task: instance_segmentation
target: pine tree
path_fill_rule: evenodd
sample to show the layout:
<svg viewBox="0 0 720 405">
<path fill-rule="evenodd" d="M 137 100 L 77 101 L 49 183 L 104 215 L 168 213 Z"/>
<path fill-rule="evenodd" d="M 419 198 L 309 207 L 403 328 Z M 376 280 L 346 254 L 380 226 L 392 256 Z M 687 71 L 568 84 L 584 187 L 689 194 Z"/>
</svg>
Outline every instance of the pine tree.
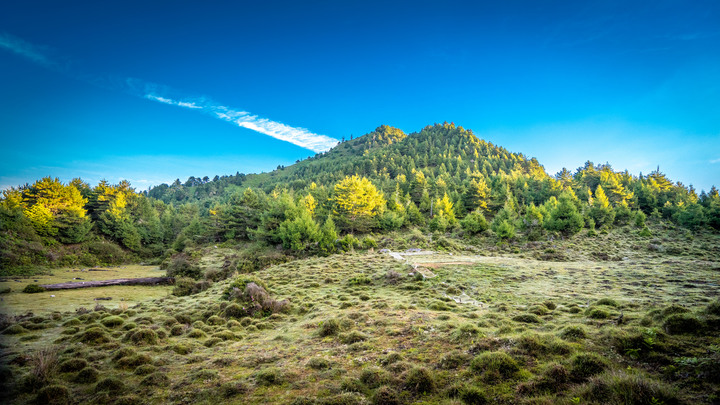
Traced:
<svg viewBox="0 0 720 405">
<path fill-rule="evenodd" d="M 365 232 L 371 229 L 374 224 L 373 219 L 379 214 L 384 211 L 385 201 L 383 196 L 371 182 L 366 177 L 350 176 L 345 178 L 335 185 L 333 201 L 334 203 L 334 213 L 341 227 L 352 232 L 356 231 Z"/>
</svg>

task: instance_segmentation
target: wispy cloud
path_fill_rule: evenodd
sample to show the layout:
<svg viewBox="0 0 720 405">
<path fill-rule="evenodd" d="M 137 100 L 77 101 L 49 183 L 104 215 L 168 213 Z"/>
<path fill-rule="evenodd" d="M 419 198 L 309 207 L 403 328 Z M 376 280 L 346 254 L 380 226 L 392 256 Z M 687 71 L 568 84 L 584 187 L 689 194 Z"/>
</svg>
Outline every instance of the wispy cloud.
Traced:
<svg viewBox="0 0 720 405">
<path fill-rule="evenodd" d="M 21 39 L 5 33 L 0 33 L 0 49 L 4 49 L 23 57 L 35 63 L 50 69 L 62 71 L 69 76 L 105 89 L 120 91 L 160 103 L 201 111 L 209 115 L 247 129 L 317 152 L 324 152 L 337 145 L 338 140 L 328 136 L 314 133 L 304 128 L 294 127 L 240 110 L 224 106 L 205 97 L 176 97 L 166 95 L 179 93 L 168 87 L 132 78 L 121 79 L 71 72 L 66 68 L 58 64 L 47 56 L 46 49 L 29 43 Z"/>
<path fill-rule="evenodd" d="M 714 159 L 709 161 L 709 163 L 713 164 L 720 163 L 720 158 L 716 159 Z"/>
<path fill-rule="evenodd" d="M 211 102 L 205 98 L 190 101 L 174 99 L 149 93 L 144 95 L 146 99 L 170 105 L 200 110 L 214 117 L 234 124 L 272 137 L 317 152 L 324 152 L 337 145 L 338 140 L 324 135 L 316 134 L 304 128 L 293 127 L 282 123 L 259 117 L 246 111 L 237 110 Z"/>
<path fill-rule="evenodd" d="M 4 49 L 26 58 L 38 64 L 48 67 L 57 67 L 57 64 L 46 56 L 47 49 L 29 43 L 21 39 L 6 33 L 0 33 L 0 47 L 4 48 Z"/>
</svg>

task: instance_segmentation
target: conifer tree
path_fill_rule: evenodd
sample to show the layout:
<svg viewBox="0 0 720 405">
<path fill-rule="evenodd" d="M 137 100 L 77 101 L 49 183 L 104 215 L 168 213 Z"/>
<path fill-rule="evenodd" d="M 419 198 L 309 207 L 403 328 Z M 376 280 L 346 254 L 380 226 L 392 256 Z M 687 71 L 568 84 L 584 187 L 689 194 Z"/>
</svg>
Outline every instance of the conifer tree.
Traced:
<svg viewBox="0 0 720 405">
<path fill-rule="evenodd" d="M 342 228 L 351 231 L 367 232 L 374 224 L 373 219 L 384 210 L 385 202 L 384 198 L 374 185 L 365 177 L 355 176 L 346 177 L 334 186 L 334 208 L 333 212 Z"/>
</svg>

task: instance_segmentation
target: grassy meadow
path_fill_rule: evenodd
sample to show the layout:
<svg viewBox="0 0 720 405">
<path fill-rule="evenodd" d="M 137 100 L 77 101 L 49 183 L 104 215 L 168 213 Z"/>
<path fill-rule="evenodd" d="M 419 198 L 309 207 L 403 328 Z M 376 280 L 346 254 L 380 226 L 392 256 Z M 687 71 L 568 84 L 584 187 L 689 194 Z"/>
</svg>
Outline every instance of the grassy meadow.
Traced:
<svg viewBox="0 0 720 405">
<path fill-rule="evenodd" d="M 716 234 L 689 236 L 668 231 L 665 239 L 644 238 L 625 232 L 539 243 L 497 245 L 483 240 L 466 241 L 414 234 L 386 236 L 378 245 L 400 253 L 402 261 L 376 249 L 292 261 L 217 282 L 202 292 L 187 296 L 170 295 L 171 287 L 142 287 L 142 292 L 111 287 L 59 293 L 52 302 L 38 294 L 18 294 L 14 280 L 2 281 L 14 291 L 3 295 L 3 313 L 16 315 L 32 310 L 33 315 L 8 318 L 1 334 L 3 403 L 76 403 L 397 404 L 690 404 L 720 402 L 720 266 Z M 196 251 L 206 270 L 219 265 L 234 249 L 227 246 Z M 124 277 L 153 275 L 162 272 L 154 267 L 129 266 L 113 270 Z M 39 283 L 68 281 L 77 274 L 68 268 L 41 279 Z M 250 316 L 246 309 L 255 304 L 256 297 L 264 297 L 262 308 Z M 94 297 L 113 296 L 95 309 Z M 252 282 L 261 291 L 258 296 L 246 294 Z M 402 254 L 408 248 L 424 248 L 423 254 Z M 99 271 L 97 277 L 117 278 L 121 276 Z"/>
</svg>

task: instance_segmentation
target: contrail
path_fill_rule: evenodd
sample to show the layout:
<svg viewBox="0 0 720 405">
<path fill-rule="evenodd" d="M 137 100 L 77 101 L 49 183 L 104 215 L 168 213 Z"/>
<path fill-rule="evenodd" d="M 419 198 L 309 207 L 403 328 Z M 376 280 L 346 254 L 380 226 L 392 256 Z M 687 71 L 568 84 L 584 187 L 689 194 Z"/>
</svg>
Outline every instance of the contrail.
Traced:
<svg viewBox="0 0 720 405">
<path fill-rule="evenodd" d="M 201 111 L 211 116 L 289 143 L 317 152 L 324 152 L 337 145 L 339 141 L 334 138 L 314 133 L 304 128 L 294 127 L 240 110 L 230 108 L 211 101 L 204 97 L 191 98 L 187 97 L 167 97 L 167 93 L 176 94 L 177 92 L 167 87 L 131 78 L 120 80 L 116 78 L 104 78 L 99 76 L 72 74 L 68 68 L 53 61 L 47 56 L 44 48 L 29 43 L 21 39 L 5 33 L 0 33 L 0 48 L 10 51 L 48 69 L 59 71 L 69 76 L 102 88 L 121 91 L 135 96 L 165 104 Z"/>
</svg>

